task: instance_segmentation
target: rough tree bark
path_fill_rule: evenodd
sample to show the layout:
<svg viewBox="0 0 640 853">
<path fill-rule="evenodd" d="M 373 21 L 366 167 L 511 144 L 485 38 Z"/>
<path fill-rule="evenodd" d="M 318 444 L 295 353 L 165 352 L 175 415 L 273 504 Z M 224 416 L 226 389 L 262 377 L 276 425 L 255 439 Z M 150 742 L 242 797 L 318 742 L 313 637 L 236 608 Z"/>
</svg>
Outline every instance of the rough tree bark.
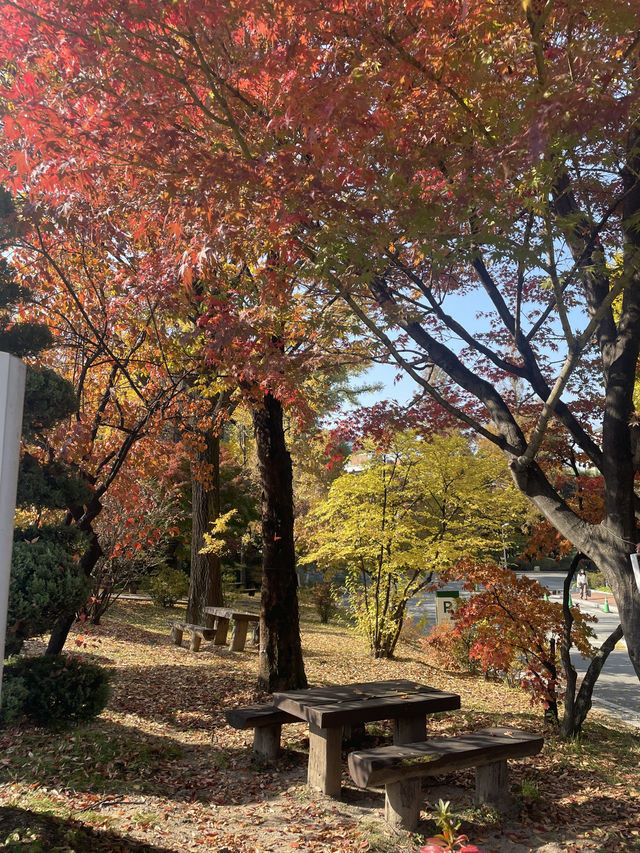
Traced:
<svg viewBox="0 0 640 853">
<path fill-rule="evenodd" d="M 270 692 L 277 690 L 302 688 L 307 686 L 300 639 L 294 531 L 292 464 L 285 440 L 282 405 L 268 392 L 260 404 L 254 405 L 252 415 L 262 487 L 262 518 L 263 564 L 260 624 L 260 652 L 258 684 Z"/>
<path fill-rule="evenodd" d="M 563 718 L 560 727 L 560 735 L 565 738 L 574 738 L 580 735 L 582 725 L 591 707 L 593 690 L 600 673 L 609 655 L 623 635 L 621 624 L 613 631 L 593 657 L 577 693 L 576 694 L 577 673 L 570 659 L 571 637 L 571 630 L 574 619 L 569 606 L 569 594 L 571 583 L 580 561 L 586 557 L 579 552 L 573 559 L 563 585 L 563 609 L 565 622 L 561 647 L 561 657 L 566 683 Z"/>
<path fill-rule="evenodd" d="M 206 443 L 205 448 L 199 452 L 192 466 L 192 521 L 191 544 L 191 568 L 188 607 L 186 617 L 189 623 L 213 627 L 214 617 L 204 614 L 202 609 L 206 606 L 219 606 L 223 604 L 220 557 L 210 553 L 200 553 L 204 544 L 204 534 L 209 532 L 211 522 L 216 520 L 220 514 L 220 438 L 210 430 L 203 437 Z"/>
</svg>

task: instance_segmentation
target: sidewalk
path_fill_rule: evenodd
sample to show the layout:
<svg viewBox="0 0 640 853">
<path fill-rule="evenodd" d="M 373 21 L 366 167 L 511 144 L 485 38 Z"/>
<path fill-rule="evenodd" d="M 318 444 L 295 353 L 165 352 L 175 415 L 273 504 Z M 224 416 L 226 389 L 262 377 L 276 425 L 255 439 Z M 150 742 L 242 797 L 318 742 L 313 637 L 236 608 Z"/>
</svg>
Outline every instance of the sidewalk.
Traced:
<svg viewBox="0 0 640 853">
<path fill-rule="evenodd" d="M 612 593 L 608 593 L 592 590 L 589 599 L 581 600 L 578 593 L 571 592 L 572 601 L 574 605 L 580 604 L 587 607 L 590 606 L 596 609 L 606 612 L 607 606 L 610 613 L 618 613 L 618 607 Z M 554 601 L 562 601 L 562 589 L 555 589 L 550 591 L 549 595 Z"/>
<path fill-rule="evenodd" d="M 611 612 L 618 612 L 618 607 L 612 593 L 607 593 L 593 590 L 590 597 L 583 603 L 587 604 L 591 604 L 603 610 L 606 601 Z M 576 602 L 580 601 L 579 595 L 577 595 L 574 600 Z"/>
</svg>

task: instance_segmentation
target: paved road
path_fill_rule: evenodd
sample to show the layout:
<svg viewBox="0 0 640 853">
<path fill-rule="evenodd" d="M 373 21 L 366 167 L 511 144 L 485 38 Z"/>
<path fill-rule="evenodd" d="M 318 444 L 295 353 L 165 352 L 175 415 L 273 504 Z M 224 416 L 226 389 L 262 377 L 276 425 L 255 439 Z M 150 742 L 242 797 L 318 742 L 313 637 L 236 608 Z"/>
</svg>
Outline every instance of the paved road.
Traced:
<svg viewBox="0 0 640 853">
<path fill-rule="evenodd" d="M 609 656 L 596 684 L 593 694 L 593 705 L 615 717 L 640 728 L 640 683 L 629 659 L 624 638 Z M 594 625 L 597 635 L 596 645 L 600 645 L 618 625 L 617 609 L 612 599 L 608 598 L 609 613 L 603 612 L 604 600 L 595 601 L 601 596 L 594 596 L 587 601 L 581 601 L 576 595 L 573 599 L 574 605 L 596 617 L 598 622 Z M 560 573 L 535 572 L 527 575 L 538 580 L 549 592 L 550 601 L 560 601 L 564 576 Z M 435 597 L 429 596 L 423 604 L 410 606 L 410 611 L 417 617 L 426 617 L 425 631 L 435 624 Z M 585 674 L 589 661 L 584 661 L 575 650 L 572 654 L 572 660 L 578 672 Z"/>
<path fill-rule="evenodd" d="M 629 658 L 626 644 L 623 638 L 609 656 L 594 688 L 592 705 L 640 729 L 640 683 Z M 594 626 L 597 636 L 594 644 L 600 646 L 619 624 L 617 609 L 608 596 L 607 601 L 611 609 L 609 613 L 604 612 L 604 596 L 595 595 L 584 602 L 575 595 L 573 602 L 580 610 L 596 617 L 597 621 Z M 585 673 L 589 663 L 574 651 L 572 655 L 572 661 L 579 674 Z M 560 601 L 562 596 L 551 594 L 549 599 Z M 553 590 L 555 586 L 540 579 L 542 584 Z"/>
</svg>

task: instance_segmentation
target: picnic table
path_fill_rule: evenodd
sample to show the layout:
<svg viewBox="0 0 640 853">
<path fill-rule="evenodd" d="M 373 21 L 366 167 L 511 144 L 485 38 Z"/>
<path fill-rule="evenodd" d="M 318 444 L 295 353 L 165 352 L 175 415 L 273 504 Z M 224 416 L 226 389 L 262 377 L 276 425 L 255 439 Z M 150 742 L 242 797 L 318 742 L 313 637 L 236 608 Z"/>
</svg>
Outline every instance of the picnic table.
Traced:
<svg viewBox="0 0 640 853">
<path fill-rule="evenodd" d="M 341 748 L 343 727 L 389 719 L 394 721 L 394 745 L 425 740 L 426 733 L 426 714 L 460 708 L 460 696 L 403 679 L 385 680 L 273 693 L 273 706 L 309 723 L 309 747 L 308 784 L 330 796 L 339 797 L 341 789 Z"/>
<path fill-rule="evenodd" d="M 215 634 L 213 639 L 214 645 L 224 645 L 227 640 L 227 635 L 230 621 L 234 622 L 230 644 L 230 651 L 242 651 L 245 647 L 248 627 L 250 623 L 259 623 L 259 614 L 237 611 L 230 608 L 213 606 L 204 606 L 203 613 L 216 617 L 216 623 Z"/>
</svg>

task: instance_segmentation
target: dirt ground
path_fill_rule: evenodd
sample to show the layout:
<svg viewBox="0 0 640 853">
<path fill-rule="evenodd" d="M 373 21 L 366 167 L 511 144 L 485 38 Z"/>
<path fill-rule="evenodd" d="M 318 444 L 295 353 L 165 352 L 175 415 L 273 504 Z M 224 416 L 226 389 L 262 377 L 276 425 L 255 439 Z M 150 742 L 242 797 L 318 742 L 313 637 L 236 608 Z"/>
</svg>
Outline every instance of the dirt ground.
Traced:
<svg viewBox="0 0 640 853">
<path fill-rule="evenodd" d="M 136 602 L 115 609 L 89 637 L 78 635 L 78 651 L 114 669 L 114 691 L 108 707 L 91 725 L 52 734 L 28 726 L 0 731 L 0 845 L 9 851 L 67 853 L 99 851 L 258 853 L 273 851 L 410 853 L 436 832 L 434 807 L 439 799 L 450 800 L 470 841 L 487 853 L 556 853 L 640 851 L 640 733 L 592 712 L 580 744 L 562 744 L 547 729 L 543 754 L 511 763 L 510 781 L 517 804 L 514 813 L 506 819 L 489 809 L 472 808 L 473 770 L 450 774 L 425 787 L 422 821 L 417 833 L 391 832 L 383 818 L 383 792 L 357 790 L 344 770 L 342 800 L 332 800 L 306 786 L 308 737 L 304 723 L 283 726 L 282 755 L 273 767 L 258 763 L 251 750 L 252 733 L 233 730 L 225 724 L 224 709 L 265 699 L 254 688 L 258 654 L 253 646 L 241 654 L 206 645 L 198 655 L 170 644 L 166 613 Z M 461 694 L 462 710 L 429 718 L 431 734 L 450 734 L 501 724 L 543 732 L 542 715 L 519 690 L 466 675 L 442 672 L 431 667 L 419 645 L 404 645 L 395 661 L 372 661 L 360 639 L 345 625 L 322 626 L 308 613 L 302 623 L 307 677 L 312 684 L 405 677 Z M 385 723 L 368 726 L 365 746 L 386 742 L 391 732 Z"/>
</svg>

